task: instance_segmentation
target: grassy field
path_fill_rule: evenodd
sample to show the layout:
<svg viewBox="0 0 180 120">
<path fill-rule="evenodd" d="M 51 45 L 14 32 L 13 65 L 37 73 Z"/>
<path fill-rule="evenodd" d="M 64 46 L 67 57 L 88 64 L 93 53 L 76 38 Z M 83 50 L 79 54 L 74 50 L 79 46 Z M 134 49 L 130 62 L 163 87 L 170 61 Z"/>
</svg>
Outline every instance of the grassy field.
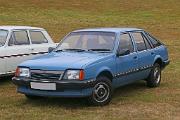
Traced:
<svg viewBox="0 0 180 120">
<path fill-rule="evenodd" d="M 4 78 L 0 80 L 0 120 L 5 119 L 16 119 L 20 120 L 29 119 L 41 119 L 45 120 L 50 119 L 59 119 L 76 120 L 83 119 L 87 120 L 112 119 L 110 120 L 120 119 L 124 120 L 129 119 L 142 120 L 140 119 L 153 120 L 180 120 L 180 0 L 98 0 L 91 0 L 87 1 L 83 0 L 9 0 L 11 1 L 4 0 L 0 0 L 0 25 L 22 25 L 37 26 L 46 28 L 56 43 L 67 33 L 75 29 L 91 27 L 137 27 L 145 29 L 160 39 L 168 46 L 171 63 L 162 73 L 162 83 L 159 88 L 151 89 L 146 87 L 144 82 L 139 82 L 117 89 L 114 94 L 112 101 L 109 105 L 102 107 L 93 107 L 87 105 L 84 99 L 67 99 L 53 98 L 36 100 L 32 101 L 26 99 L 23 95 L 16 93 L 16 87 L 11 82 L 11 78 Z"/>
</svg>

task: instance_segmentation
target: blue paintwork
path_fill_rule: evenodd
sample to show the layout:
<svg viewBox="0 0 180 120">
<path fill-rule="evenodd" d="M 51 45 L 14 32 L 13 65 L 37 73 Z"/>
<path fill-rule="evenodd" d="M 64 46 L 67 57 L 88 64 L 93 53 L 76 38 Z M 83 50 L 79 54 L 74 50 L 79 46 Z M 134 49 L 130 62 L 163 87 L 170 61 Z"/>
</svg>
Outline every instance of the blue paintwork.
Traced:
<svg viewBox="0 0 180 120">
<path fill-rule="evenodd" d="M 45 91 L 35 90 L 28 88 L 24 86 L 19 86 L 21 87 L 18 87 L 17 91 L 24 94 L 31 95 L 42 96 L 57 97 L 81 97 L 90 96 L 91 94 L 92 88 L 88 88 L 81 90 L 66 90 L 62 92 L 56 91 Z"/>
<path fill-rule="evenodd" d="M 162 45 L 155 48 L 150 49 L 139 52 L 137 50 L 135 42 L 132 39 L 134 47 L 134 52 L 128 55 L 117 57 L 116 54 L 117 49 L 120 42 L 119 37 L 121 33 L 135 31 L 140 31 L 145 32 L 141 29 L 133 28 L 100 28 L 98 29 L 86 29 L 73 31 L 73 32 L 86 31 L 94 31 L 115 32 L 116 34 L 116 41 L 114 49 L 112 53 L 108 53 L 88 52 L 87 51 L 81 52 L 74 52 L 70 51 L 58 52 L 52 52 L 46 55 L 30 60 L 26 61 L 19 65 L 21 67 L 28 67 L 31 69 L 54 70 L 62 70 L 64 71 L 68 69 L 83 69 L 85 72 L 85 80 L 94 79 L 96 79 L 97 76 L 104 71 L 108 71 L 113 76 L 112 83 L 112 84 L 114 88 L 142 79 L 147 78 L 152 68 L 148 67 L 147 69 L 138 71 L 123 75 L 120 77 L 115 77 L 120 73 L 125 73 L 132 70 L 147 66 L 152 66 L 157 59 L 161 59 L 162 61 L 163 62 L 168 60 L 168 55 L 166 46 Z M 24 87 L 20 86 L 17 91 L 27 94 L 29 94 L 47 96 L 73 96 L 71 97 L 87 96 L 91 94 L 92 92 L 92 88 L 90 89 L 84 89 L 83 92 L 79 91 L 76 93 L 72 91 L 58 92 L 49 92 L 27 89 Z M 155 53 L 152 56 L 151 52 Z M 134 59 L 135 56 L 137 56 L 137 59 Z"/>
</svg>

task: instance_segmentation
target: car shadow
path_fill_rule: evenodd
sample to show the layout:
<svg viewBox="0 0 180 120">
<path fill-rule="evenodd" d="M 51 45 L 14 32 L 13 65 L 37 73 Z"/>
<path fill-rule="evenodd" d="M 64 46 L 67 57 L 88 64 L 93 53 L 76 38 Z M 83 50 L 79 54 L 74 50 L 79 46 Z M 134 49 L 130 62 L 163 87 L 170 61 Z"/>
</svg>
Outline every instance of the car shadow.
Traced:
<svg viewBox="0 0 180 120">
<path fill-rule="evenodd" d="M 136 92 L 142 91 L 149 88 L 146 86 L 146 82 L 144 81 L 137 81 L 137 82 L 127 85 L 120 87 L 114 90 L 113 98 L 114 97 L 122 96 L 126 95 L 124 96 L 133 95 L 133 93 L 138 93 Z"/>
<path fill-rule="evenodd" d="M 41 106 L 39 107 L 43 106 L 54 107 L 59 107 L 67 109 L 76 109 L 76 108 L 80 109 L 86 107 L 94 107 L 92 106 L 87 102 L 87 98 L 50 98 L 44 97 L 37 99 L 33 99 L 35 100 L 28 99 L 24 97 L 25 100 L 24 101 L 22 104 L 32 104 L 34 106 Z M 143 81 L 140 81 L 133 83 L 119 88 L 115 90 L 113 96 L 112 100 L 117 98 L 121 98 L 122 95 L 122 97 L 125 96 L 132 96 L 136 94 L 138 92 L 142 91 L 146 89 L 149 89 L 145 86 L 145 82 Z"/>
<path fill-rule="evenodd" d="M 40 107 L 48 107 L 48 108 L 50 107 L 57 108 L 59 107 L 67 109 L 71 109 L 82 108 L 90 106 L 87 101 L 86 98 L 59 98 L 55 97 L 57 98 L 51 97 L 53 98 L 49 97 L 43 97 L 36 99 L 29 99 L 24 96 L 24 100 L 25 99 L 22 104 L 26 104 L 25 105 L 29 104 L 33 106 Z"/>
</svg>

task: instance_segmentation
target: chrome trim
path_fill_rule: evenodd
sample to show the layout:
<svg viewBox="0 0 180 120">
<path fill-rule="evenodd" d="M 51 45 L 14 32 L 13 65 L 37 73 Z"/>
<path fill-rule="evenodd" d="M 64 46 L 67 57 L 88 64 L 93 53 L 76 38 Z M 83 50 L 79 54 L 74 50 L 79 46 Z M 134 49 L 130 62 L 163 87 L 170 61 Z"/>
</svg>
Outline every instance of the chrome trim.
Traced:
<svg viewBox="0 0 180 120">
<path fill-rule="evenodd" d="M 133 69 L 131 69 L 125 72 L 121 72 L 114 75 L 114 77 L 120 77 L 125 75 L 130 74 L 144 70 L 151 68 L 153 65 L 146 65 L 148 66 L 143 66 L 139 68 Z"/>
<path fill-rule="evenodd" d="M 62 80 L 63 74 L 64 76 L 64 71 L 50 70 L 38 70 L 32 69 L 31 68 L 30 73 L 44 74 L 55 74 L 59 75 L 59 79 L 57 80 Z M 43 77 L 42 80 L 44 80 Z"/>
<path fill-rule="evenodd" d="M 63 74 L 64 72 L 65 71 L 60 71 L 54 70 L 50 71 L 52 70 L 37 70 L 31 69 L 30 72 L 38 73 L 42 74 L 40 73 L 45 73 L 58 74 Z"/>
</svg>

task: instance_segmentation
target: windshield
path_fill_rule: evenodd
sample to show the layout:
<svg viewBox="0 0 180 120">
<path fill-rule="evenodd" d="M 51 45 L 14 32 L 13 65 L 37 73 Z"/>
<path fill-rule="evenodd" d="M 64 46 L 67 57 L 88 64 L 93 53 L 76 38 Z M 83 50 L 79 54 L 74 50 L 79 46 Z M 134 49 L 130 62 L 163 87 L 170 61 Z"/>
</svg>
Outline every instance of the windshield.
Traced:
<svg viewBox="0 0 180 120">
<path fill-rule="evenodd" d="M 8 33 L 8 31 L 6 30 L 0 30 L 0 47 L 4 45 L 5 44 Z"/>
<path fill-rule="evenodd" d="M 72 32 L 66 37 L 65 38 L 60 44 L 56 50 L 56 51 L 67 50 L 81 50 L 86 51 L 84 50 L 91 51 L 112 51 L 114 47 L 115 39 L 115 33 L 111 32 Z"/>
</svg>

